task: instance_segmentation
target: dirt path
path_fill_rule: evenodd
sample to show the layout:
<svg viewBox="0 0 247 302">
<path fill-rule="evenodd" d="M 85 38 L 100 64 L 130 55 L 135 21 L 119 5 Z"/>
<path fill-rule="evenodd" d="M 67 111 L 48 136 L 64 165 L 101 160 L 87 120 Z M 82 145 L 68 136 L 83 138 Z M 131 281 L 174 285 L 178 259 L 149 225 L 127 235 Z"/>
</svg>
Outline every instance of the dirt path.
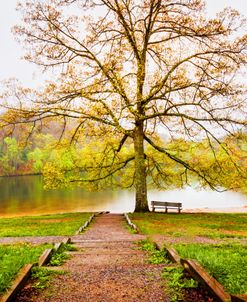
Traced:
<svg viewBox="0 0 247 302">
<path fill-rule="evenodd" d="M 71 252 L 72 257 L 60 268 L 68 272 L 67 274 L 56 276 L 47 289 L 42 291 L 37 295 L 33 293 L 29 295 L 24 291 L 17 301 L 32 301 L 39 302 L 49 301 L 56 302 L 58 301 L 89 302 L 148 302 L 169 301 L 164 292 L 164 280 L 161 279 L 162 265 L 152 265 L 147 263 L 147 256 L 144 251 L 140 251 L 134 241 L 146 238 L 143 235 L 132 234 L 127 230 L 123 215 L 105 214 L 95 218 L 94 223 L 83 235 L 73 236 L 72 241 L 78 249 L 76 252 Z"/>
</svg>

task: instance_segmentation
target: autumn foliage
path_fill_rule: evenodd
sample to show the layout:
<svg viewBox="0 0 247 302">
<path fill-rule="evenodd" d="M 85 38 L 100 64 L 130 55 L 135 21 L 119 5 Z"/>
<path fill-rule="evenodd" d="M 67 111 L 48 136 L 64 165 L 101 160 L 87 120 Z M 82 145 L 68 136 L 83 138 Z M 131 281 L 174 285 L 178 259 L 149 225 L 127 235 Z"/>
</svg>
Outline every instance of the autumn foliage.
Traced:
<svg viewBox="0 0 247 302">
<path fill-rule="evenodd" d="M 19 123 L 30 123 L 34 128 L 51 119 L 59 120 L 63 127 L 60 140 L 74 152 L 73 162 L 63 169 L 58 169 L 56 162 L 51 162 L 46 171 L 46 176 L 50 179 L 57 174 L 58 182 L 94 185 L 99 186 L 106 183 L 122 186 L 134 186 L 136 190 L 136 211 L 147 211 L 147 183 L 151 179 L 156 186 L 161 187 L 171 184 L 173 178 L 182 185 L 190 182 L 196 177 L 201 184 L 217 189 L 219 176 L 226 175 L 231 168 L 241 177 L 244 175 L 243 166 L 234 152 L 225 147 L 224 138 L 246 128 L 246 88 L 241 81 L 241 73 L 246 65 L 246 52 L 247 38 L 239 31 L 245 24 L 239 13 L 229 8 L 222 12 L 214 19 L 205 18 L 204 1 L 196 0 L 89 0 L 85 1 L 73 0 L 28 0 L 18 6 L 23 15 L 23 24 L 15 27 L 15 34 L 27 48 L 26 59 L 40 66 L 46 72 L 53 69 L 53 78 L 39 91 L 19 91 L 18 101 L 14 107 L 7 104 L 8 112 L 2 120 L 2 124 L 15 125 Z M 183 148 L 190 151 L 199 154 L 195 158 L 185 154 Z M 207 163 L 208 158 L 214 162 L 211 167 L 203 168 L 203 162 Z M 199 146 L 201 153 L 193 150 L 193 146 Z M 218 158 L 218 154 L 226 159 L 221 162 Z M 84 146 L 78 151 L 77 146 Z"/>
</svg>

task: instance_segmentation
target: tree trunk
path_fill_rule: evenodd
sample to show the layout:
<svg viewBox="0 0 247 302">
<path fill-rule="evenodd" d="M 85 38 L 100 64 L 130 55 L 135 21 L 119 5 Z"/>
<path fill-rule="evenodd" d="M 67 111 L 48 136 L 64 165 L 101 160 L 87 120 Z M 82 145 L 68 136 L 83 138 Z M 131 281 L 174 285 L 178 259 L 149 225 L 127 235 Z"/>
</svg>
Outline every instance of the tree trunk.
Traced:
<svg viewBox="0 0 247 302">
<path fill-rule="evenodd" d="M 140 122 L 136 127 L 134 134 L 134 139 L 135 161 L 135 179 L 136 197 L 136 201 L 135 212 L 143 212 L 148 211 L 147 193 L 146 172 L 145 162 L 144 145 L 144 143 L 143 122 Z"/>
</svg>

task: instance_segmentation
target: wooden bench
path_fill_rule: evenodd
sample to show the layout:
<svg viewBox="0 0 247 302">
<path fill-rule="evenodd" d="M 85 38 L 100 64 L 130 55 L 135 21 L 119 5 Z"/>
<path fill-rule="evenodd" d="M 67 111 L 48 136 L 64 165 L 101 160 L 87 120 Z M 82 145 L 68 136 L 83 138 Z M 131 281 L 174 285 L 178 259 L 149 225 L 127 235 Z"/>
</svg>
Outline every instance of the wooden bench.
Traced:
<svg viewBox="0 0 247 302">
<path fill-rule="evenodd" d="M 178 213 L 180 213 L 182 209 L 182 203 L 176 202 L 171 202 L 155 201 L 151 201 L 151 211 L 154 212 L 156 208 L 159 209 L 165 209 L 165 213 L 167 213 L 169 208 L 172 209 L 177 209 L 178 211 Z"/>
</svg>

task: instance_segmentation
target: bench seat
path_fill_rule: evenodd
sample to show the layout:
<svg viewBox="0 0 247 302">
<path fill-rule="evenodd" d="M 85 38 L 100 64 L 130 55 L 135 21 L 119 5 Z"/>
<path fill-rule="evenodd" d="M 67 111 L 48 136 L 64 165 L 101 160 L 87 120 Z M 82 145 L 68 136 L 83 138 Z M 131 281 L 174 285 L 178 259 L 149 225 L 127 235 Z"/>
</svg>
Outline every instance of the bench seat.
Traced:
<svg viewBox="0 0 247 302">
<path fill-rule="evenodd" d="M 156 201 L 151 201 L 151 211 L 154 212 L 156 208 L 157 209 L 165 209 L 166 214 L 168 211 L 168 209 L 177 209 L 178 211 L 178 213 L 180 213 L 182 209 L 182 203 L 178 202 L 172 202 Z"/>
</svg>

